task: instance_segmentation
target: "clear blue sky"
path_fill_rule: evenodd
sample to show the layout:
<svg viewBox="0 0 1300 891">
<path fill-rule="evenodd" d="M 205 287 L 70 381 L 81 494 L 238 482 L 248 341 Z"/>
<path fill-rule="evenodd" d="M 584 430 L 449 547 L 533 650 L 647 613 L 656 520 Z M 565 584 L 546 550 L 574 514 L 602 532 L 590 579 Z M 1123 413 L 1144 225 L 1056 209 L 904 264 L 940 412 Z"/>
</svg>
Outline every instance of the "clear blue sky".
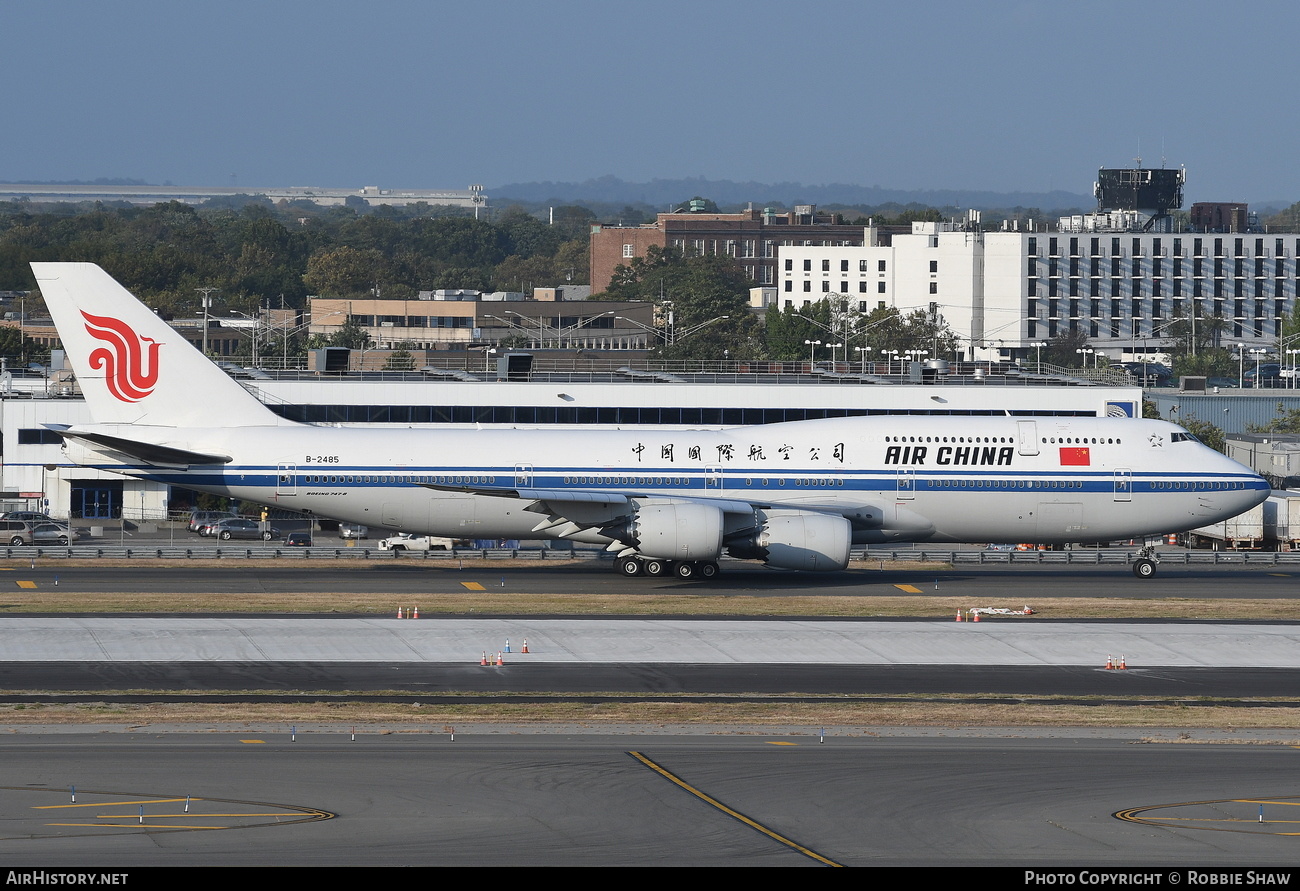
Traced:
<svg viewBox="0 0 1300 891">
<path fill-rule="evenodd" d="M 696 176 L 765 182 L 848 183 L 888 187 L 1089 192 L 1098 166 L 1126 166 L 1140 153 L 1146 166 L 1186 164 L 1189 200 L 1299 200 L 1296 46 L 1300 36 L 1300 4 L 1282 2 L 945 0 L 915 3 L 746 0 L 556 0 L 529 2 L 154 0 L 0 0 L 1 180 L 133 178 L 189 185 L 294 185 L 453 188 L 539 180 L 574 181 L 610 174 L 629 181 Z"/>
</svg>

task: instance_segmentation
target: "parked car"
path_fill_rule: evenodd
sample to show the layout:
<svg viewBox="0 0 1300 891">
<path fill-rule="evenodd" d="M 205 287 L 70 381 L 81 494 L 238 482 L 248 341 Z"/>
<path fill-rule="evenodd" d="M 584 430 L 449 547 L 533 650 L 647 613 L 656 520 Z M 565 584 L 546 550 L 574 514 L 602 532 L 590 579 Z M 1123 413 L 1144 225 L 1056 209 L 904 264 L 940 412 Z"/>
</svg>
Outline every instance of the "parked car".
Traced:
<svg viewBox="0 0 1300 891">
<path fill-rule="evenodd" d="M 991 551 L 1013 551 L 1017 548 L 1014 544 L 1004 543 L 991 543 L 986 546 L 986 550 Z"/>
<path fill-rule="evenodd" d="M 32 535 L 32 524 L 22 520 L 0 519 L 0 542 L 6 542 L 11 546 L 31 544 L 33 540 Z"/>
<path fill-rule="evenodd" d="M 29 511 L 11 511 L 0 515 L 0 519 L 22 521 L 33 524 L 41 523 L 56 522 L 53 518 L 46 514 L 41 512 Z"/>
<path fill-rule="evenodd" d="M 1280 363 L 1262 363 L 1254 368 L 1247 368 L 1243 375 L 1242 386 L 1247 388 L 1264 387 L 1276 387 L 1283 383 L 1282 376 L 1282 368 Z"/>
<path fill-rule="evenodd" d="M 75 541 L 80 540 L 86 537 L 86 533 L 78 529 L 73 529 L 66 525 L 56 522 L 38 523 L 32 527 L 31 533 L 32 541 L 38 544 L 46 544 L 55 543 L 66 546 Z"/>
<path fill-rule="evenodd" d="M 190 521 L 187 527 L 188 531 L 202 534 L 201 529 L 223 519 L 236 518 L 238 515 L 230 511 L 194 511 L 191 515 Z"/>
<path fill-rule="evenodd" d="M 259 522 L 249 519 L 236 517 L 223 519 L 212 525 L 208 534 L 221 540 L 242 539 L 254 540 L 259 538 L 268 541 L 280 537 L 280 531 L 272 526 L 264 531 Z"/>
<path fill-rule="evenodd" d="M 339 534 L 341 539 L 366 539 L 368 536 L 368 527 L 364 525 L 341 522 L 339 525 Z"/>
<path fill-rule="evenodd" d="M 292 532 L 285 538 L 284 545 L 292 547 L 312 547 L 312 535 L 308 532 Z"/>
</svg>

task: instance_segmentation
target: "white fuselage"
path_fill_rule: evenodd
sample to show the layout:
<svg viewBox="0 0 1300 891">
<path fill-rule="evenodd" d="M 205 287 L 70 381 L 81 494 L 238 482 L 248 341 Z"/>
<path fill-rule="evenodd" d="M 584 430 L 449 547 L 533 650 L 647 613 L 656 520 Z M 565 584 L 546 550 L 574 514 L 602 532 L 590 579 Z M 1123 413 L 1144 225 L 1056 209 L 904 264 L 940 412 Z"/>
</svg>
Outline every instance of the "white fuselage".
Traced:
<svg viewBox="0 0 1300 891">
<path fill-rule="evenodd" d="M 65 446 L 75 463 L 341 520 L 456 538 L 556 538 L 608 542 L 600 526 L 645 504 L 708 500 L 737 513 L 767 506 L 843 516 L 851 523 L 853 542 L 1101 541 L 1184 530 L 1238 515 L 1267 497 L 1268 483 L 1248 469 L 1195 441 L 1180 427 L 1161 421 L 1091 418 L 1043 419 L 886 416 L 796 422 L 718 430 L 464 430 L 324 428 L 300 425 L 195 429 L 118 425 L 73 428 L 232 458 L 227 463 L 169 469 L 127 459 L 74 441 Z M 579 527 L 537 532 L 547 501 L 562 502 Z"/>
</svg>

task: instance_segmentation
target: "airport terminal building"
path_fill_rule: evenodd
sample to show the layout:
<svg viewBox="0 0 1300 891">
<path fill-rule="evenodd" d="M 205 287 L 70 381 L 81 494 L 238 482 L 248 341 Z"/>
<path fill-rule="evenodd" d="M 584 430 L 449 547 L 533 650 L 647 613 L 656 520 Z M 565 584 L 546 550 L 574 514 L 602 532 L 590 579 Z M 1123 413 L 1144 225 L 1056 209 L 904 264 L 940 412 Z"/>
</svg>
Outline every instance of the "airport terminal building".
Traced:
<svg viewBox="0 0 1300 891">
<path fill-rule="evenodd" d="M 1136 387 L 1046 376 L 1005 377 L 953 375 L 926 383 L 913 382 L 910 375 L 858 375 L 822 370 L 816 375 L 801 363 L 763 363 L 763 368 L 722 373 L 673 374 L 629 369 L 606 373 L 535 373 L 519 380 L 483 373 L 442 380 L 420 373 L 280 374 L 243 382 L 273 411 L 292 420 L 327 426 L 383 425 L 412 428 L 573 427 L 575 448 L 581 448 L 581 429 L 589 426 L 714 428 L 819 418 L 879 415 L 1010 415 L 1030 417 L 1141 416 L 1141 391 Z M 42 379 L 14 379 L 14 389 L 0 399 L 0 505 L 5 509 L 45 510 L 53 516 L 78 520 L 159 520 L 176 511 L 193 508 L 192 495 L 156 484 L 78 467 L 66 462 L 55 427 L 91 422 L 85 401 L 63 389 L 50 389 Z"/>
</svg>

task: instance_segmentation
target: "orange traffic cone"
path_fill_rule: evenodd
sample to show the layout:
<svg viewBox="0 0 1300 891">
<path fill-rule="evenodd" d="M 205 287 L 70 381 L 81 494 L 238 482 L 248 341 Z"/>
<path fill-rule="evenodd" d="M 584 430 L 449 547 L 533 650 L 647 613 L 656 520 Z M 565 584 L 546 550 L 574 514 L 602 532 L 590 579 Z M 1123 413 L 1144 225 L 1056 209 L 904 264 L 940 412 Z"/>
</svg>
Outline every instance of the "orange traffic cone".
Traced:
<svg viewBox="0 0 1300 891">
<path fill-rule="evenodd" d="M 963 622 L 964 620 L 962 611 L 959 609 L 957 609 L 955 621 L 958 622 Z"/>
<path fill-rule="evenodd" d="M 1106 664 L 1106 670 L 1113 670 L 1115 667 L 1112 655 L 1108 653 Z"/>
<path fill-rule="evenodd" d="M 972 621 L 977 623 L 981 621 L 979 611 L 972 611 L 973 615 Z"/>
<path fill-rule="evenodd" d="M 399 619 L 403 619 L 404 617 L 403 612 L 403 608 L 399 606 L 397 613 L 397 618 Z"/>
<path fill-rule="evenodd" d="M 1119 669 L 1123 670 L 1127 668 L 1126 661 L 1126 657 L 1122 654 L 1120 660 L 1118 667 Z"/>
<path fill-rule="evenodd" d="M 496 662 L 496 666 L 503 666 L 502 652 L 498 652 Z"/>
<path fill-rule="evenodd" d="M 419 619 L 419 613 L 418 606 L 413 608 L 412 612 L 410 617 L 414 619 Z"/>
<path fill-rule="evenodd" d="M 526 636 L 523 640 L 522 649 L 522 653 L 526 654 L 529 653 L 528 642 Z"/>
<path fill-rule="evenodd" d="M 483 651 L 480 664 L 482 666 L 486 666 L 489 665 L 485 650 Z"/>
</svg>

